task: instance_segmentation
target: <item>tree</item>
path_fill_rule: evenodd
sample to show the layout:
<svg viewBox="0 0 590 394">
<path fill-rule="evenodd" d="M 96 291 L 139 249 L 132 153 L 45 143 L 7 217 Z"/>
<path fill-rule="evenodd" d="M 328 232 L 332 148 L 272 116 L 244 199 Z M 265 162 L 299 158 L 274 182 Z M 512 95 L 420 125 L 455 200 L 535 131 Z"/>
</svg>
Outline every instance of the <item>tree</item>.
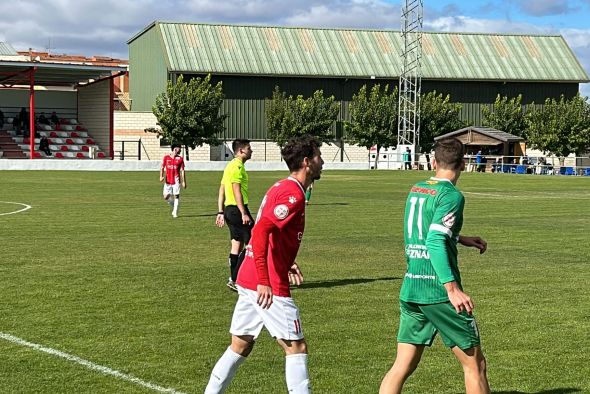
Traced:
<svg viewBox="0 0 590 394">
<path fill-rule="evenodd" d="M 527 115 L 528 128 L 527 130 L 528 142 L 532 148 L 542 150 L 545 154 L 550 153 L 560 157 L 560 162 L 563 166 L 563 159 L 572 153 L 579 155 L 586 154 L 590 146 L 590 105 L 587 97 L 582 97 L 578 94 L 570 100 L 566 100 L 563 95 L 557 100 L 548 98 L 545 102 L 543 108 L 532 108 Z"/>
<path fill-rule="evenodd" d="M 220 110 L 224 97 L 222 89 L 222 83 L 218 82 L 214 87 L 211 83 L 211 76 L 209 75 L 204 78 L 192 78 L 187 84 L 180 75 L 175 83 L 168 81 L 166 91 L 158 95 L 152 110 L 157 119 L 158 128 L 150 128 L 145 131 L 156 133 L 171 143 L 177 143 L 185 146 L 186 158 L 189 159 L 188 148 L 194 148 L 204 144 L 215 145 L 220 144 L 217 136 L 225 130 L 223 123 L 227 115 L 221 114 Z"/>
<path fill-rule="evenodd" d="M 346 138 L 350 143 L 370 149 L 371 147 L 376 146 L 377 151 L 374 168 L 377 168 L 380 148 L 397 147 L 398 105 L 398 91 L 396 86 L 392 91 L 387 84 L 382 90 L 380 84 L 375 84 L 368 93 L 367 86 L 363 85 L 358 92 L 353 97 L 349 108 L 351 121 L 345 122 Z"/>
<path fill-rule="evenodd" d="M 506 96 L 502 97 L 498 95 L 492 109 L 485 106 L 482 108 L 483 118 L 483 125 L 497 129 L 505 132 L 524 137 L 527 127 L 527 121 L 526 121 L 522 103 L 522 95 L 519 95 L 510 99 Z"/>
<path fill-rule="evenodd" d="M 334 96 L 325 97 L 322 90 L 316 90 L 310 98 L 303 98 L 302 94 L 296 97 L 288 96 L 276 86 L 271 99 L 265 101 L 265 114 L 269 137 L 281 147 L 291 138 L 307 134 L 317 137 L 320 141 L 330 143 L 333 139 L 332 126 L 337 119 L 340 109 L 339 103 L 335 101 Z"/>
<path fill-rule="evenodd" d="M 443 96 L 435 91 L 426 94 L 422 95 L 420 103 L 420 114 L 421 118 L 420 125 L 420 134 L 419 143 L 420 151 L 425 154 L 429 170 L 431 169 L 430 160 L 430 153 L 433 149 L 435 137 L 463 128 L 465 124 L 460 118 L 461 104 L 450 102 L 450 95 Z"/>
</svg>

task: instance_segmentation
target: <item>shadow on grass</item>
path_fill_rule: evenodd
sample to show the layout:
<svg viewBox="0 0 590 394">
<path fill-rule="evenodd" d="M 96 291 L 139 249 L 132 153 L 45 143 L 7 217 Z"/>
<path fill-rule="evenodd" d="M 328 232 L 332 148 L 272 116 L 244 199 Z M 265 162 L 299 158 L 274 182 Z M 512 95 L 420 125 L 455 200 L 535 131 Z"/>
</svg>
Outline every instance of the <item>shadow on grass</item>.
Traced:
<svg viewBox="0 0 590 394">
<path fill-rule="evenodd" d="M 343 286 L 360 284 L 369 283 L 380 281 L 386 281 L 401 280 L 401 277 L 384 277 L 380 278 L 365 278 L 343 279 L 320 281 L 305 282 L 297 288 L 304 289 L 325 288 L 329 288 Z"/>
<path fill-rule="evenodd" d="M 556 389 L 552 389 L 544 390 L 532 393 L 528 393 L 519 391 L 492 391 L 493 394 L 563 394 L 576 393 L 581 392 L 581 389 L 575 388 L 558 388 Z"/>
</svg>

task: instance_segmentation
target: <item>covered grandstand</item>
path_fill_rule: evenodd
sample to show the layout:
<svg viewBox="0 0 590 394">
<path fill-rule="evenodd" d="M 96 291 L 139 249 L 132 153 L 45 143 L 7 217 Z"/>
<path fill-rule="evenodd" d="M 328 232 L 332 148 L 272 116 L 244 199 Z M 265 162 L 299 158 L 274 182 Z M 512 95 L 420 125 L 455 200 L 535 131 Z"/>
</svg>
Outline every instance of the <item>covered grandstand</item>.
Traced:
<svg viewBox="0 0 590 394">
<path fill-rule="evenodd" d="M 0 131 L 0 149 L 3 158 L 113 158 L 113 78 L 126 70 L 126 66 L 108 65 L 96 65 L 82 61 L 77 62 L 71 61 L 43 60 L 37 56 L 19 55 L 9 44 L 4 43 L 0 44 L 0 109 L 4 115 Z M 46 137 L 49 147 L 46 153 L 39 150 L 39 144 L 42 137 Z M 58 121 L 39 122 L 41 112 L 48 119 L 54 111 Z M 21 119 L 20 112 L 28 114 L 26 120 Z"/>
</svg>

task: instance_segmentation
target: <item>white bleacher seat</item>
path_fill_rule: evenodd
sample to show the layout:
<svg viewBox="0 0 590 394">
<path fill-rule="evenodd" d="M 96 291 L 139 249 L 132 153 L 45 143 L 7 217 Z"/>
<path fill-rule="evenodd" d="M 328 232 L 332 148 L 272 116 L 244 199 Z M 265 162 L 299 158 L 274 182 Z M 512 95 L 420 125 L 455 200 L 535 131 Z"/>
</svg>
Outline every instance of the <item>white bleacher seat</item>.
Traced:
<svg viewBox="0 0 590 394">
<path fill-rule="evenodd" d="M 61 125 L 61 129 L 64 131 L 73 131 L 75 130 L 75 126 L 73 125 Z"/>
<path fill-rule="evenodd" d="M 78 119 L 73 118 L 72 119 L 68 119 L 69 123 L 72 125 L 77 125 L 79 124 L 77 120 Z"/>
</svg>

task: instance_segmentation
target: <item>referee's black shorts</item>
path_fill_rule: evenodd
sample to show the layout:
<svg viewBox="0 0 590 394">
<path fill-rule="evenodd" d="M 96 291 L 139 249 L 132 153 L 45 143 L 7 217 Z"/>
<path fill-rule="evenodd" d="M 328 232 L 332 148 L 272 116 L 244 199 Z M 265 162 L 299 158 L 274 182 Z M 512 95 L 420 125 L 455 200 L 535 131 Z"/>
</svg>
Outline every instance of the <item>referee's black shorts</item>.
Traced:
<svg viewBox="0 0 590 394">
<path fill-rule="evenodd" d="M 247 213 L 251 220 L 249 225 L 244 225 L 242 219 L 242 215 L 238 207 L 234 205 L 229 205 L 224 207 L 224 219 L 227 224 L 230 231 L 230 235 L 231 239 L 241 242 L 245 245 L 248 244 L 251 236 L 251 230 L 254 224 L 254 221 L 247 205 L 245 207 Z"/>
</svg>

